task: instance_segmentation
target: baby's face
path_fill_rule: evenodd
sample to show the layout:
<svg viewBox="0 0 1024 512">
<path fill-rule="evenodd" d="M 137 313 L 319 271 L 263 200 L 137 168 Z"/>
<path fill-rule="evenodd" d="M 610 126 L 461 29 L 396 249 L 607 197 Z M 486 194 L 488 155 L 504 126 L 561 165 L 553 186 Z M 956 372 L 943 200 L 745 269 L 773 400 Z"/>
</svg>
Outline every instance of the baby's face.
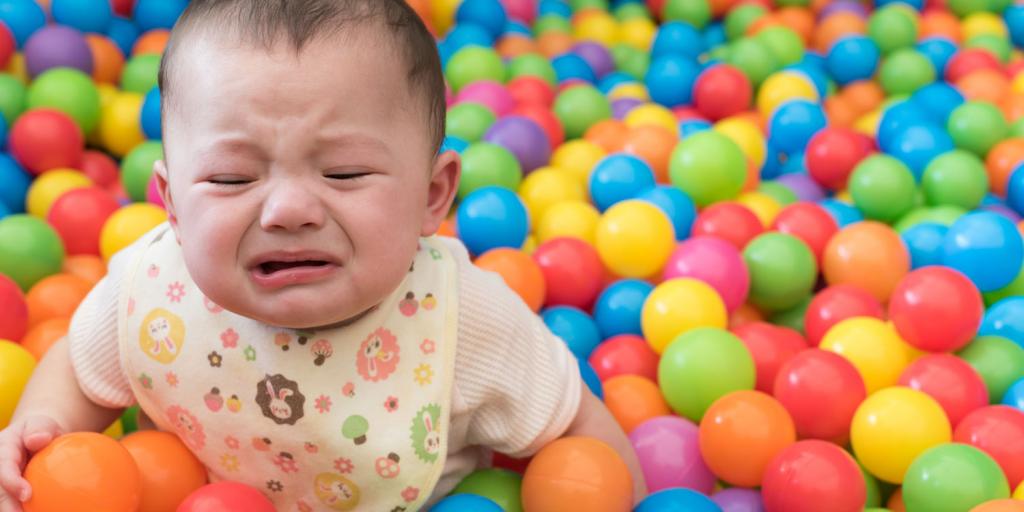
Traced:
<svg viewBox="0 0 1024 512">
<path fill-rule="evenodd" d="M 355 316 L 377 304 L 400 284 L 412 261 L 419 237 L 434 233 L 450 205 L 460 169 L 453 152 L 434 157 L 425 122 L 424 103 L 407 85 L 405 66 L 385 41 L 360 28 L 353 34 L 312 42 L 298 54 L 282 43 L 269 51 L 208 35 L 177 50 L 174 93 L 165 131 L 167 166 L 156 165 L 161 187 L 191 276 L 207 297 L 230 311 L 278 326 L 298 328 L 333 324 Z"/>
</svg>

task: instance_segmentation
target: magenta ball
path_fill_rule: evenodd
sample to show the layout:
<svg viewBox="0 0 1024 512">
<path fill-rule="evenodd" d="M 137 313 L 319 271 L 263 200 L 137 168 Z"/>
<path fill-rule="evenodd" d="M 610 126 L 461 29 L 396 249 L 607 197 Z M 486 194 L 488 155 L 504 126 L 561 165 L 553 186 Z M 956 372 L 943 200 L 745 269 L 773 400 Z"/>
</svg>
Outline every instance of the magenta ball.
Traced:
<svg viewBox="0 0 1024 512">
<path fill-rule="evenodd" d="M 509 18 L 518 21 L 522 22 L 528 25 L 532 25 L 538 14 L 538 6 L 536 0 L 501 0 L 501 3 L 504 7 Z"/>
<path fill-rule="evenodd" d="M 528 118 L 520 116 L 508 116 L 497 121 L 490 127 L 484 136 L 485 141 L 499 145 L 509 150 L 518 160 L 524 172 L 529 172 L 548 164 L 551 157 L 551 146 L 544 130 L 536 123 Z"/>
<path fill-rule="evenodd" d="M 729 488 L 712 495 L 711 500 L 719 506 L 723 512 L 763 512 L 764 508 L 762 499 L 760 494 L 757 490 L 738 488 Z"/>
<path fill-rule="evenodd" d="M 481 104 L 487 107 L 499 117 L 502 117 L 509 114 L 516 106 L 514 98 L 508 90 L 502 84 L 492 81 L 478 81 L 465 86 L 457 95 L 454 102 L 456 104 L 467 102 L 473 102 Z"/>
<path fill-rule="evenodd" d="M 797 196 L 800 201 L 813 202 L 817 202 L 826 198 L 824 190 L 808 174 L 800 173 L 793 173 L 780 176 L 775 181 L 785 186 L 793 192 Z"/>
<path fill-rule="evenodd" d="M 77 69 L 88 75 L 93 73 L 93 62 L 92 53 L 82 33 L 72 28 L 58 25 L 50 25 L 35 32 L 27 41 L 24 47 L 24 55 L 27 72 L 33 78 L 52 68 L 65 67 Z"/>
<path fill-rule="evenodd" d="M 699 427 L 686 419 L 675 416 L 663 416 L 648 420 L 636 427 L 629 435 L 643 472 L 649 493 L 673 487 L 685 487 L 706 494 L 710 493 L 716 482 L 715 476 L 706 465 L 700 452 L 699 439 Z"/>
<path fill-rule="evenodd" d="M 571 51 L 583 59 L 591 68 L 594 72 L 596 77 L 599 79 L 615 70 L 615 63 L 612 55 L 606 47 L 598 43 L 591 41 L 584 41 L 572 46 Z"/>
<path fill-rule="evenodd" d="M 750 275 L 739 250 L 732 244 L 719 238 L 699 236 L 679 243 L 667 262 L 664 272 L 664 280 L 682 277 L 695 278 L 708 284 L 718 292 L 729 311 L 733 311 L 743 305 L 747 299 L 750 285 Z"/>
</svg>

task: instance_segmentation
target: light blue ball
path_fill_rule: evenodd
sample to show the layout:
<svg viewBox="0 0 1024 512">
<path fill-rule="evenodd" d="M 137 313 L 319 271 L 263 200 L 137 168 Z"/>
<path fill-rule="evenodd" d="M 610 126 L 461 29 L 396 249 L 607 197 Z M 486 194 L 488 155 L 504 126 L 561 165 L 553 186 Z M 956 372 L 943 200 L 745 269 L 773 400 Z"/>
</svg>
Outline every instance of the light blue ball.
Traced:
<svg viewBox="0 0 1024 512">
<path fill-rule="evenodd" d="M 83 32 L 98 33 L 106 33 L 113 16 L 112 8 L 109 0 L 52 0 L 51 11 L 55 21 L 61 24 L 73 27 Z"/>
<path fill-rule="evenodd" d="M 664 106 L 670 108 L 691 103 L 692 99 L 692 90 L 701 70 L 694 60 L 688 57 L 670 54 L 658 57 L 653 59 L 644 78 L 651 100 Z"/>
<path fill-rule="evenodd" d="M 998 290 L 1010 284 L 1018 274 L 1024 261 L 1024 243 L 1019 232 L 1013 222 L 1001 215 L 985 211 L 980 211 L 967 214 L 955 221 L 947 233 L 944 244 L 943 264 L 963 273 L 983 292 Z"/>
<path fill-rule="evenodd" d="M 538 7 L 538 18 L 547 15 L 555 15 L 566 18 L 570 18 L 572 15 L 572 7 L 563 0 L 541 0 L 541 1 Z"/>
<path fill-rule="evenodd" d="M 916 180 L 920 182 L 925 169 L 930 162 L 937 156 L 956 149 L 952 139 L 945 130 L 938 126 L 930 123 L 927 123 L 908 127 L 899 132 L 889 146 L 889 154 L 906 164 L 912 171 Z"/>
<path fill-rule="evenodd" d="M 1024 5 L 1016 4 L 1011 6 L 1004 11 L 1004 21 L 1008 29 L 1011 40 L 1017 48 L 1024 46 Z"/>
<path fill-rule="evenodd" d="M 710 122 L 700 119 L 688 119 L 680 122 L 679 124 L 681 140 L 696 133 L 712 129 L 712 125 Z"/>
<path fill-rule="evenodd" d="M 115 16 L 110 23 L 107 31 L 107 35 L 118 47 L 124 55 L 131 55 L 133 47 L 140 34 L 138 27 L 132 21 L 119 17 Z"/>
<path fill-rule="evenodd" d="M 582 379 L 592 393 L 599 399 L 603 400 L 604 396 L 603 389 L 603 385 L 592 366 L 587 362 L 583 360 L 578 360 L 579 371 Z"/>
<path fill-rule="evenodd" d="M 141 113 L 141 124 L 143 132 L 148 139 L 153 140 L 158 140 L 162 138 L 161 114 L 161 94 L 158 88 L 155 87 L 149 91 L 145 97 Z"/>
<path fill-rule="evenodd" d="M 677 187 L 666 185 L 659 185 L 639 193 L 635 198 L 649 202 L 659 207 L 669 218 L 673 225 L 676 240 L 681 241 L 689 238 L 692 226 L 697 215 L 697 209 L 695 203 L 687 194 Z"/>
<path fill-rule="evenodd" d="M 4 116 L 0 115 L 0 150 L 3 150 L 7 149 L 8 129 L 7 121 Z"/>
<path fill-rule="evenodd" d="M 774 147 L 787 154 L 803 150 L 813 135 L 826 126 L 827 118 L 821 106 L 815 103 L 804 100 L 794 100 L 785 103 L 778 107 L 771 117 L 769 125 L 769 139 Z"/>
<path fill-rule="evenodd" d="M 639 158 L 626 154 L 619 153 L 607 156 L 596 164 L 590 175 L 589 188 L 591 197 L 596 207 L 603 212 L 618 202 L 634 198 L 642 192 L 654 187 L 656 183 L 653 171 L 648 164 Z"/>
<path fill-rule="evenodd" d="M 798 151 L 787 155 L 784 163 L 781 164 L 781 175 L 790 174 L 807 174 L 808 172 L 806 166 L 806 155 L 804 151 Z"/>
<path fill-rule="evenodd" d="M 694 490 L 683 488 L 669 488 L 650 494 L 635 508 L 633 512 L 722 512 L 721 508 L 708 497 Z"/>
<path fill-rule="evenodd" d="M 2 219 L 12 214 L 12 213 L 4 203 L 0 202 L 0 219 Z"/>
<path fill-rule="evenodd" d="M 552 65 L 554 68 L 558 81 L 561 83 L 571 80 L 582 80 L 592 84 L 598 80 L 592 67 L 579 55 L 572 53 L 565 53 L 552 60 Z"/>
<path fill-rule="evenodd" d="M 457 208 L 456 221 L 458 235 L 471 253 L 477 255 L 492 249 L 502 247 L 521 248 L 529 232 L 529 221 L 527 211 L 520 198 L 513 192 L 501 187 L 487 186 L 476 190 L 468 195 Z"/>
<path fill-rule="evenodd" d="M 41 6 L 32 0 L 0 0 L 0 19 L 10 30 L 15 39 L 17 45 L 20 49 L 33 33 L 46 25 L 46 15 Z"/>
<path fill-rule="evenodd" d="M 532 29 L 522 22 L 514 20 L 509 20 L 505 27 L 503 35 L 509 35 L 513 34 L 526 36 L 532 38 L 533 36 Z"/>
<path fill-rule="evenodd" d="M 1012 172 L 1007 185 L 1007 198 L 1006 202 L 1009 207 L 1019 214 L 1024 214 L 1024 169 L 1024 165 L 1018 165 Z"/>
<path fill-rule="evenodd" d="M 490 499 L 474 494 L 455 494 L 447 497 L 435 504 L 430 510 L 432 512 L 503 512 L 502 508 Z"/>
<path fill-rule="evenodd" d="M 653 284 L 637 279 L 624 279 L 614 282 L 605 288 L 598 297 L 594 306 L 594 318 L 603 339 L 606 339 L 623 334 L 630 334 L 642 336 L 641 318 L 644 302 L 654 288 Z"/>
<path fill-rule="evenodd" d="M 483 27 L 477 24 L 468 22 L 458 24 L 454 26 L 444 39 L 444 43 L 452 55 L 467 46 L 474 45 L 484 47 L 489 47 L 493 45 L 495 38 Z"/>
<path fill-rule="evenodd" d="M 460 138 L 453 136 L 446 136 L 443 140 L 440 152 L 451 150 L 461 154 L 469 147 L 469 143 Z"/>
<path fill-rule="evenodd" d="M 874 74 L 879 63 L 880 51 L 876 43 L 867 36 L 855 35 L 842 38 L 835 42 L 826 55 L 826 67 L 828 72 L 838 84 L 843 85 L 860 80 L 870 79 Z"/>
<path fill-rule="evenodd" d="M 571 306 L 555 306 L 542 311 L 542 319 L 549 329 L 566 343 L 568 347 L 578 360 L 586 361 L 601 341 L 599 330 L 593 319 L 586 312 Z"/>
<path fill-rule="evenodd" d="M 914 92 L 911 96 L 910 101 L 923 110 L 931 119 L 935 123 L 942 127 L 946 126 L 950 114 L 965 101 L 964 97 L 957 89 L 945 82 L 937 81 L 923 87 Z"/>
<path fill-rule="evenodd" d="M 884 111 L 880 120 L 876 138 L 882 151 L 889 152 L 899 132 L 909 127 L 933 122 L 930 115 L 920 106 L 916 102 L 905 100 L 892 105 Z"/>
<path fill-rule="evenodd" d="M 1024 348 L 1024 297 L 1018 296 L 1012 296 L 1001 300 L 994 304 L 985 313 L 977 336 L 995 335 L 1007 338 Z"/>
<path fill-rule="evenodd" d="M 944 75 L 946 67 L 949 61 L 959 50 L 956 44 L 944 38 L 938 37 L 933 37 L 918 42 L 915 46 L 918 52 L 928 58 L 936 72 L 936 76 L 941 78 Z"/>
<path fill-rule="evenodd" d="M 707 24 L 702 32 L 702 39 L 704 44 L 704 48 L 715 48 L 724 44 L 727 42 L 727 36 L 724 25 L 718 21 Z"/>
<path fill-rule="evenodd" d="M 1024 413 L 1024 377 L 1022 377 L 1009 388 L 1002 399 L 1002 403 L 1015 408 Z"/>
<path fill-rule="evenodd" d="M 944 240 L 949 227 L 935 223 L 924 222 L 916 225 L 903 232 L 901 236 L 911 256 L 911 265 L 914 270 L 922 267 L 942 264 Z"/>
<path fill-rule="evenodd" d="M 25 213 L 25 201 L 32 179 L 31 175 L 20 166 L 12 157 L 5 153 L 0 153 L 0 189 L 0 200 L 11 213 Z"/>
<path fill-rule="evenodd" d="M 670 21 L 662 25 L 658 30 L 651 48 L 651 57 L 655 58 L 668 55 L 673 55 L 687 57 L 691 59 L 697 59 L 705 50 L 704 40 L 701 32 L 687 22 L 677 21 Z"/>
<path fill-rule="evenodd" d="M 602 77 L 597 86 L 602 93 L 606 95 L 612 91 L 616 86 L 627 83 L 636 83 L 636 80 L 629 74 L 619 71 L 615 71 Z"/>
<path fill-rule="evenodd" d="M 826 199 L 819 202 L 819 205 L 825 209 L 834 219 L 841 229 L 847 226 L 864 220 L 863 215 L 857 208 L 849 204 L 833 199 Z"/>
<path fill-rule="evenodd" d="M 508 17 L 504 8 L 498 0 L 464 0 L 456 12 L 456 23 L 475 23 L 485 28 L 492 36 L 496 38 L 501 35 L 508 21 Z"/>
<path fill-rule="evenodd" d="M 134 19 L 140 30 L 144 32 L 155 29 L 171 29 L 181 14 L 188 5 L 188 0 L 138 0 L 134 9 Z"/>
</svg>

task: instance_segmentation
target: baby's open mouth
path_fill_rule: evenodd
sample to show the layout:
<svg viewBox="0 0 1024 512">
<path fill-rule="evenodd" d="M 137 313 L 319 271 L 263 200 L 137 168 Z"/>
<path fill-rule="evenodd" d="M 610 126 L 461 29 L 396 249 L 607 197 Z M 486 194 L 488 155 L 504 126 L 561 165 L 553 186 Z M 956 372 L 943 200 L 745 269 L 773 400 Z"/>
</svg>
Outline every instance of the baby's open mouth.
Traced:
<svg viewBox="0 0 1024 512">
<path fill-rule="evenodd" d="M 270 275 L 280 271 L 298 268 L 313 267 L 323 267 L 331 264 L 327 261 L 323 260 L 303 260 L 299 261 L 270 261 L 262 263 L 258 265 L 259 272 L 265 275 Z"/>
</svg>

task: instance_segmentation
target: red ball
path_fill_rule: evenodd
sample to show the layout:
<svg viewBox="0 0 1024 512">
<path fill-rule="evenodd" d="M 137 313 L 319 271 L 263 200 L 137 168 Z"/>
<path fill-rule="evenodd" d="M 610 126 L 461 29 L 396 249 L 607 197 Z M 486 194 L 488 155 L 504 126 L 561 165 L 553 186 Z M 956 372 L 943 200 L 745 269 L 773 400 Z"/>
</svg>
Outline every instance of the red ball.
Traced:
<svg viewBox="0 0 1024 512">
<path fill-rule="evenodd" d="M 950 83 L 954 83 L 958 81 L 963 77 L 975 71 L 982 69 L 989 69 L 1002 72 L 1002 67 L 998 60 L 992 53 L 987 50 L 976 48 L 971 49 L 964 49 L 953 55 L 948 62 L 944 72 L 946 81 Z"/>
<path fill-rule="evenodd" d="M 931 354 L 918 359 L 904 370 L 899 380 L 899 384 L 925 393 L 934 398 L 945 411 L 951 425 L 956 426 L 969 413 L 989 404 L 988 390 L 984 381 L 975 369 L 959 357 L 948 354 Z"/>
<path fill-rule="evenodd" d="M 528 118 L 537 123 L 543 130 L 547 136 L 553 151 L 565 141 L 565 136 L 564 129 L 560 121 L 549 108 L 538 104 L 521 104 L 514 109 L 510 115 L 516 115 Z"/>
<path fill-rule="evenodd" d="M 518 105 L 539 105 L 549 108 L 553 105 L 555 98 L 554 88 L 548 83 L 540 78 L 532 76 L 521 76 L 512 80 L 507 84 L 507 88 Z"/>
<path fill-rule="evenodd" d="M 805 333 L 811 346 L 818 346 L 821 340 L 831 327 L 845 319 L 861 316 L 869 316 L 884 320 L 884 311 L 882 305 L 874 296 L 858 287 L 845 284 L 841 284 L 828 287 L 818 292 L 809 304 L 805 314 Z"/>
<path fill-rule="evenodd" d="M 821 510 L 823 505 L 827 503 L 827 510 L 834 512 L 859 512 L 864 509 L 867 496 L 866 484 L 857 464 L 851 456 L 841 448 L 831 443 L 815 440 L 805 440 L 786 447 L 766 467 L 762 485 L 762 496 L 766 512 L 815 512 Z"/>
<path fill-rule="evenodd" d="M 698 111 L 708 118 L 716 121 L 747 110 L 750 106 L 753 94 L 753 89 L 750 81 L 744 73 L 735 67 L 724 64 L 718 64 L 708 68 L 699 75 L 693 87 L 693 102 Z"/>
<path fill-rule="evenodd" d="M 495 451 L 492 456 L 492 467 L 499 469 L 506 469 L 520 474 L 524 473 L 531 459 L 531 458 L 516 459 Z"/>
<path fill-rule="evenodd" d="M 776 377 L 773 393 L 776 399 L 783 405 L 793 418 L 799 437 L 827 440 L 843 445 L 848 440 L 850 424 L 857 409 L 867 396 L 865 384 L 859 372 L 850 362 L 838 354 L 818 349 L 810 349 L 795 355 L 780 368 Z"/>
<path fill-rule="evenodd" d="M 698 120 L 707 121 L 701 113 L 695 109 L 684 105 L 685 106 L 678 106 L 673 108 L 672 111 L 678 121 L 693 120 Z"/>
<path fill-rule="evenodd" d="M 24 296 L 18 285 L 5 275 L 0 274 L 0 339 L 18 342 L 26 334 L 28 323 L 28 307 Z"/>
<path fill-rule="evenodd" d="M 274 512 L 275 508 L 272 502 L 257 489 L 235 481 L 221 481 L 206 485 L 195 491 L 178 506 L 177 512 Z"/>
<path fill-rule="evenodd" d="M 889 316 L 901 337 L 911 345 L 922 350 L 937 352 L 956 351 L 968 344 L 974 337 L 981 323 L 984 312 L 984 305 L 980 293 L 975 286 L 966 276 L 951 268 L 938 266 L 930 266 L 915 270 L 904 276 L 892 293 L 889 304 Z"/>
<path fill-rule="evenodd" d="M 136 0 L 111 0 L 112 9 L 117 14 L 123 17 L 131 18 Z"/>
<path fill-rule="evenodd" d="M 754 360 L 756 372 L 756 389 L 769 394 L 773 392 L 776 377 L 781 366 L 797 354 L 808 348 L 806 341 L 798 332 L 792 329 L 763 322 L 752 322 L 737 327 L 731 330 L 744 343 Z"/>
<path fill-rule="evenodd" d="M 16 42 L 11 32 L 4 23 L 0 23 L 0 68 L 6 68 L 16 49 Z"/>
<path fill-rule="evenodd" d="M 602 289 L 605 275 L 605 270 L 599 255 L 594 247 L 579 239 L 567 237 L 560 237 L 548 241 L 538 246 L 533 255 L 545 278 L 547 293 L 545 302 L 547 306 L 566 305 L 588 310 Z"/>
<path fill-rule="evenodd" d="M 815 203 L 805 202 L 798 202 L 783 208 L 774 220 L 772 229 L 794 236 L 807 244 L 816 258 L 820 268 L 822 255 L 829 240 L 839 229 L 837 222 L 825 209 Z"/>
<path fill-rule="evenodd" d="M 84 138 L 78 125 L 67 115 L 57 110 L 41 108 L 28 111 L 20 116 L 10 132 L 9 144 L 13 157 L 33 174 L 38 175 L 48 170 L 64 167 L 79 168 L 84 148 Z"/>
<path fill-rule="evenodd" d="M 102 152 L 94 150 L 85 150 L 81 159 L 80 170 L 88 177 L 92 180 L 94 184 L 100 187 L 106 188 L 119 181 L 120 173 L 119 167 L 117 163 L 114 159 Z"/>
<path fill-rule="evenodd" d="M 836 126 L 830 126 L 819 131 L 809 140 L 805 154 L 805 164 L 811 177 L 823 187 L 836 191 L 845 189 L 848 179 L 854 168 L 859 162 L 870 154 L 873 145 L 869 138 L 850 129 Z"/>
<path fill-rule="evenodd" d="M 98 187 L 89 187 L 69 191 L 58 198 L 53 204 L 47 215 L 47 220 L 62 239 L 68 255 L 100 255 L 99 239 L 102 229 L 107 220 L 119 207 L 118 201 L 106 191 Z"/>
<path fill-rule="evenodd" d="M 1024 479 L 1024 411 L 1003 405 L 995 405 L 978 409 L 966 416 L 954 430 L 953 441 L 974 446 L 989 454 L 1000 465 L 1007 477 L 1011 488 L 1016 488 Z"/>
<path fill-rule="evenodd" d="M 721 202 L 707 208 L 696 217 L 691 229 L 691 237 L 704 236 L 711 236 L 726 240 L 742 251 L 748 242 L 764 231 L 764 226 L 758 218 L 750 209 L 736 202 Z"/>
<path fill-rule="evenodd" d="M 598 345 L 589 357 L 589 362 L 602 382 L 614 377 L 622 375 L 635 375 L 644 377 L 657 383 L 657 373 L 659 358 L 648 343 L 640 336 L 625 334 L 610 338 Z"/>
</svg>

